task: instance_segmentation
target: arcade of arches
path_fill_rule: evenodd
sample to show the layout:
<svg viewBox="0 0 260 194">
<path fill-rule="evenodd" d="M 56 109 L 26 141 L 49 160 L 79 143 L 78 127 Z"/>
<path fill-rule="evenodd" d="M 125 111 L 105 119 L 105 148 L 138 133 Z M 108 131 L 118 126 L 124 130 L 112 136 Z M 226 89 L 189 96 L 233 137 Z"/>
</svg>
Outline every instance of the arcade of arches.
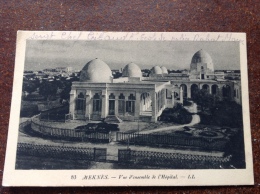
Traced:
<svg viewBox="0 0 260 194">
<path fill-rule="evenodd" d="M 221 83 L 222 84 L 213 83 L 215 84 L 209 83 L 183 83 L 179 84 L 175 84 L 175 86 L 179 87 L 182 89 L 184 98 L 192 98 L 197 90 L 202 89 L 206 90 L 210 93 L 208 94 L 217 95 L 221 98 L 228 98 L 232 99 L 233 95 L 234 89 L 232 90 L 234 87 L 232 83 L 227 84 Z"/>
</svg>

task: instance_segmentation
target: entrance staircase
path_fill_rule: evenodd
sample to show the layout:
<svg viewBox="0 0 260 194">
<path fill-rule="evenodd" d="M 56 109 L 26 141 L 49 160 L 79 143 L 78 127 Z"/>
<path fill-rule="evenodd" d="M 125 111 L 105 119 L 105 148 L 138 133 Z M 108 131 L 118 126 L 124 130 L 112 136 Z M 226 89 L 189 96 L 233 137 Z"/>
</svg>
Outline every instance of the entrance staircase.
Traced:
<svg viewBox="0 0 260 194">
<path fill-rule="evenodd" d="M 112 116 L 107 116 L 104 121 L 107 123 L 119 123 L 123 122 L 121 119 L 114 115 L 110 115 Z"/>
</svg>

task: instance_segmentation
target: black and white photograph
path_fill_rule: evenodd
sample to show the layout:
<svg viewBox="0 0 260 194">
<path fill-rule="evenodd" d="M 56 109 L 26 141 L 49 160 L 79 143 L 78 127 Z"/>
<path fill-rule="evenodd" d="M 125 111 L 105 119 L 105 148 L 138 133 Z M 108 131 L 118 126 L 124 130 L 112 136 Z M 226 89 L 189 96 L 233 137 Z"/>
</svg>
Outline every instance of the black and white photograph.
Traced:
<svg viewBox="0 0 260 194">
<path fill-rule="evenodd" d="M 36 173 L 52 173 L 67 172 L 66 181 L 75 181 L 71 185 L 84 184 L 101 186 L 103 180 L 105 185 L 126 185 L 128 180 L 130 185 L 151 185 L 152 181 L 160 185 L 169 185 L 252 184 L 252 158 L 248 100 L 246 52 L 246 43 L 244 34 L 220 33 L 141 33 L 123 32 L 119 33 L 93 32 L 21 32 L 16 41 L 24 40 L 16 60 L 14 84 L 20 85 L 13 89 L 11 123 L 9 129 L 8 142 L 12 147 L 12 153 L 6 149 L 12 159 L 12 171 Z M 229 174 L 218 179 L 224 179 L 219 182 L 208 180 L 210 175 L 223 173 Z M 226 180 L 237 173 L 248 173 L 246 181 L 238 176 L 231 180 Z M 56 184 L 46 181 L 47 186 Z M 72 170 L 80 171 L 81 174 L 73 173 Z M 204 171 L 207 175 L 196 174 Z M 60 179 L 56 185 L 62 185 Z M 102 182 L 94 182 L 95 178 Z"/>
</svg>

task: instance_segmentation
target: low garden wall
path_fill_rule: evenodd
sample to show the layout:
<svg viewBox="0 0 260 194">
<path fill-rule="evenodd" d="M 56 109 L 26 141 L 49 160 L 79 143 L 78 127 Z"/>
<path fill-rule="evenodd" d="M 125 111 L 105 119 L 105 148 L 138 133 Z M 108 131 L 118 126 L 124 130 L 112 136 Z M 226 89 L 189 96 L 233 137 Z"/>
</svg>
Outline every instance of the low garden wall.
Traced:
<svg viewBox="0 0 260 194">
<path fill-rule="evenodd" d="M 188 137 L 175 135 L 163 134 L 162 135 L 156 134 L 145 134 L 131 133 L 127 133 L 117 132 L 116 137 L 116 141 L 122 143 L 134 144 L 139 145 L 161 146 L 169 147 L 174 146 L 182 146 L 196 148 L 201 148 L 207 150 L 212 150 L 223 151 L 227 145 L 228 141 L 227 139 L 217 139 L 206 137 L 196 137 L 192 136 Z"/>
<path fill-rule="evenodd" d="M 158 166 L 162 166 L 179 169 L 218 169 L 222 167 L 228 168 L 231 157 L 232 156 L 223 157 L 219 157 L 207 155 L 194 155 L 175 153 L 152 152 L 150 151 L 139 151 L 128 149 L 119 149 L 118 152 L 118 162 L 123 163 L 141 164 L 145 165 L 154 166 L 152 165 Z"/>
<path fill-rule="evenodd" d="M 70 129 L 56 128 L 44 125 L 35 121 L 35 119 L 32 119 L 31 123 L 30 121 L 31 126 L 31 130 L 37 134 L 41 136 L 53 138 L 58 139 L 64 139 L 74 141 L 81 141 L 92 142 L 109 143 L 111 138 L 110 139 L 111 133 L 109 132 L 101 132 L 95 131 L 91 132 L 79 131 L 76 129 Z"/>
<path fill-rule="evenodd" d="M 95 148 L 85 148 L 57 146 L 46 145 L 42 145 L 23 143 L 18 143 L 17 150 L 17 155 L 20 156 L 26 156 L 45 157 L 56 158 L 65 159 L 84 160 L 94 160 L 95 156 L 94 154 L 95 152 Z"/>
</svg>

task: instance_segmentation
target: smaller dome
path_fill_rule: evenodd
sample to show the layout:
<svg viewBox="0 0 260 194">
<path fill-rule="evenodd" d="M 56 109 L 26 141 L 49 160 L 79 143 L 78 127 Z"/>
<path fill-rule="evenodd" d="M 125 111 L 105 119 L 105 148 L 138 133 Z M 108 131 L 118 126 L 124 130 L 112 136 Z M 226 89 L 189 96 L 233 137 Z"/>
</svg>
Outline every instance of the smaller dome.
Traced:
<svg viewBox="0 0 260 194">
<path fill-rule="evenodd" d="M 155 66 L 151 69 L 150 74 L 151 75 L 161 75 L 163 73 L 161 68 L 159 66 Z"/>
<path fill-rule="evenodd" d="M 162 73 L 164 74 L 168 74 L 168 71 L 166 67 L 165 66 L 161 66 Z"/>
<path fill-rule="evenodd" d="M 80 81 L 83 82 L 92 82 L 103 83 L 107 83 L 111 82 L 112 73 L 110 68 L 106 63 L 101 60 L 96 58 L 90 61 L 85 65 L 81 71 L 80 76 Z"/>
<path fill-rule="evenodd" d="M 142 73 L 140 67 L 134 63 L 130 62 L 132 63 L 127 64 L 124 68 L 122 72 L 122 77 L 142 77 Z"/>
</svg>

